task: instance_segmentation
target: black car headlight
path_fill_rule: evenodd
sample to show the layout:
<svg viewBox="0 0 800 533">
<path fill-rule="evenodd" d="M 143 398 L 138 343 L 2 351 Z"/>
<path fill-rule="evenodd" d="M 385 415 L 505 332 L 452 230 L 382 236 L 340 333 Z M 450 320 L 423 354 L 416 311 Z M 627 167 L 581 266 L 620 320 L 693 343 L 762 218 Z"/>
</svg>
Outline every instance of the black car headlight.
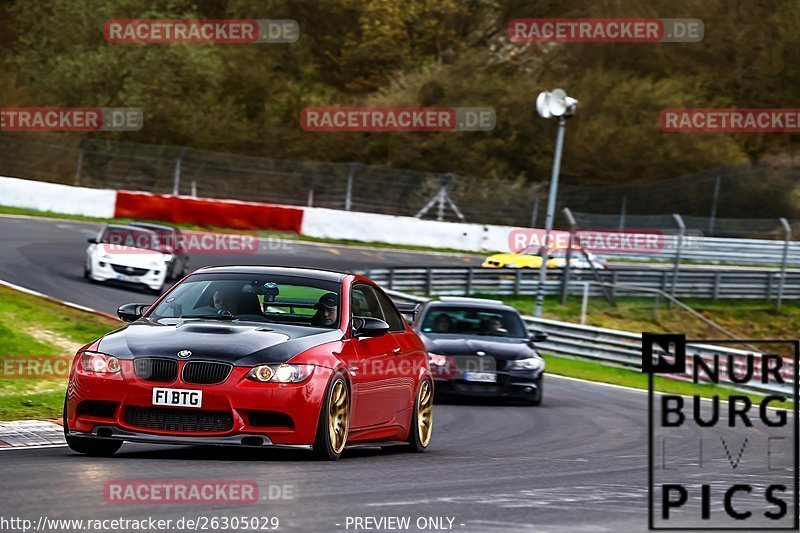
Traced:
<svg viewBox="0 0 800 533">
<path fill-rule="evenodd" d="M 529 370 L 527 371 L 543 370 L 545 366 L 545 362 L 543 359 L 536 357 L 530 357 L 532 358 L 527 358 L 510 361 L 508 368 L 511 370 Z"/>
</svg>

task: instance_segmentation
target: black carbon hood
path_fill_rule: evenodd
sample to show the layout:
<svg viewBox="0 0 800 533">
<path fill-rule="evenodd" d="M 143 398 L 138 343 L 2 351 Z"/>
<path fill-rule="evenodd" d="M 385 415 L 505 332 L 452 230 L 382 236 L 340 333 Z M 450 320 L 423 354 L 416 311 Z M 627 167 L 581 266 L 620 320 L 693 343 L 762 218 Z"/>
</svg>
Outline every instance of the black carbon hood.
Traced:
<svg viewBox="0 0 800 533">
<path fill-rule="evenodd" d="M 100 340 L 98 351 L 124 359 L 130 359 L 141 356 L 154 356 L 178 359 L 177 352 L 184 350 L 192 351 L 192 359 L 214 360 L 244 366 L 250 366 L 259 364 L 285 362 L 300 353 L 319 345 L 343 339 L 342 331 L 304 326 L 208 321 L 183 321 L 173 325 L 164 325 L 142 319 L 120 330 L 108 334 Z"/>
</svg>

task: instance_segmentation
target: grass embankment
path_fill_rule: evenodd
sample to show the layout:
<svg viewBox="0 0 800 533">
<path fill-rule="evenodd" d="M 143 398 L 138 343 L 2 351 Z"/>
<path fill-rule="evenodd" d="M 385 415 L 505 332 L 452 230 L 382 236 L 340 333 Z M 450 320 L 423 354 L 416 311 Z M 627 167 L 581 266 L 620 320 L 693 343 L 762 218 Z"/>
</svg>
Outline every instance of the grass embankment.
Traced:
<svg viewBox="0 0 800 533">
<path fill-rule="evenodd" d="M 54 376 L 46 369 L 53 368 L 63 368 L 63 363 L 54 364 L 65 358 L 71 358 L 82 345 L 121 325 L 119 321 L 92 313 L 70 308 L 42 298 L 22 293 L 6 287 L 0 287 L 0 380 L 0 420 L 48 418 L 59 418 L 61 414 L 67 380 L 66 376 Z M 36 363 L 32 365 L 19 363 L 32 358 Z"/>
</svg>

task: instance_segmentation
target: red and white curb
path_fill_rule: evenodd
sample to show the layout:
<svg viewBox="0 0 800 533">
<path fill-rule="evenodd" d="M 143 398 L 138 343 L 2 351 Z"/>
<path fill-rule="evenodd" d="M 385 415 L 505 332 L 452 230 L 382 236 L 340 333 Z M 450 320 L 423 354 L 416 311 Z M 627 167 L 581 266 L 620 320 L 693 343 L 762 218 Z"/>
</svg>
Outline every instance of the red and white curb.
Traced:
<svg viewBox="0 0 800 533">
<path fill-rule="evenodd" d="M 0 422 L 0 450 L 20 448 L 35 448 L 59 446 L 65 446 L 66 443 L 62 426 L 54 422 L 34 420 L 24 420 L 22 421 Z"/>
</svg>

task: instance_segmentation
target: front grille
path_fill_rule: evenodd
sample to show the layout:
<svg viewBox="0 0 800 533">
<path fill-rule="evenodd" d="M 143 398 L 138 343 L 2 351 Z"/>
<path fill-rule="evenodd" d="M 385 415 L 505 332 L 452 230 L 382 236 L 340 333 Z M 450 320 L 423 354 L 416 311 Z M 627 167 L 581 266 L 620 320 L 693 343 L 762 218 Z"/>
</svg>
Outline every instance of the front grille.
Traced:
<svg viewBox="0 0 800 533">
<path fill-rule="evenodd" d="M 168 383 L 174 381 L 177 377 L 177 360 L 154 358 L 138 358 L 134 360 L 134 370 L 137 376 L 141 379 L 147 381 Z"/>
<path fill-rule="evenodd" d="M 226 363 L 222 363 L 201 361 L 192 361 L 185 364 L 182 371 L 182 379 L 185 383 L 196 384 L 216 384 L 224 382 L 228 377 L 232 370 L 232 365 Z"/>
<path fill-rule="evenodd" d="M 131 267 L 113 264 L 111 264 L 112 269 L 116 272 L 121 274 L 133 276 L 141 276 L 145 275 L 148 271 L 148 269 L 142 268 Z"/>
<path fill-rule="evenodd" d="M 183 432 L 217 432 L 228 431 L 233 428 L 233 418 L 231 412 L 190 410 L 141 407 L 127 407 L 125 420 L 129 425 L 142 428 L 157 430 Z"/>
</svg>

